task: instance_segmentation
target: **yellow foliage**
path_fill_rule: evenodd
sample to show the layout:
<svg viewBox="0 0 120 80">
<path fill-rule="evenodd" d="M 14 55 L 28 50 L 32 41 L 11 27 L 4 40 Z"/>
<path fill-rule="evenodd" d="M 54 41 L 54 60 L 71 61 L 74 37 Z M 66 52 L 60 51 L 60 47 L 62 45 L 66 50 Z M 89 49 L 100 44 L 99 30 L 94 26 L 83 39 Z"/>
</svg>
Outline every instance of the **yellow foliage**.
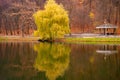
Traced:
<svg viewBox="0 0 120 80">
<path fill-rule="evenodd" d="M 94 19 L 95 16 L 93 12 L 90 12 L 89 17 L 92 19 Z"/>
<path fill-rule="evenodd" d="M 35 37 L 39 36 L 39 32 L 38 31 L 34 31 L 34 36 L 37 36 Z"/>
<path fill-rule="evenodd" d="M 90 58 L 90 63 L 94 63 L 94 56 L 93 56 L 91 57 Z"/>
<path fill-rule="evenodd" d="M 35 23 L 37 27 L 37 32 L 39 32 L 39 35 L 36 35 L 42 38 L 43 39 L 52 39 L 59 38 L 64 36 L 64 34 L 66 34 L 70 32 L 69 25 L 69 19 L 67 11 L 65 11 L 64 7 L 62 5 L 58 5 L 54 0 L 48 0 L 46 4 L 45 5 L 45 10 L 42 10 L 38 11 L 35 13 L 33 15 L 35 22 Z"/>
<path fill-rule="evenodd" d="M 35 60 L 35 62 L 34 66 L 37 70 L 42 71 L 44 71 L 46 73 L 46 77 L 50 80 L 56 80 L 57 77 L 62 76 L 67 68 L 68 68 L 69 64 L 69 60 L 70 50 L 69 46 L 66 46 L 63 44 L 54 43 L 54 44 L 45 43 L 42 43 L 34 45 L 34 47 L 35 51 L 36 51 L 38 52 L 37 57 Z"/>
</svg>

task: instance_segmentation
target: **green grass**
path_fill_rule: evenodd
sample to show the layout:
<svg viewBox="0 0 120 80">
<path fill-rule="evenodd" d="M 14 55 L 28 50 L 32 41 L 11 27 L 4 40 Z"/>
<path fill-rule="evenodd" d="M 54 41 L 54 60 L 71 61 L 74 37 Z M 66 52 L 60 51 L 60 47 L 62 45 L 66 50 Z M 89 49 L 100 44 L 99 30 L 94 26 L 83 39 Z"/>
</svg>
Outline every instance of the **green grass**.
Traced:
<svg viewBox="0 0 120 80">
<path fill-rule="evenodd" d="M 120 44 L 120 38 L 113 38 L 115 37 L 111 38 L 105 37 L 107 38 L 65 38 L 65 42 L 72 43 L 84 43 L 89 44 L 87 43 L 92 44 Z"/>
<path fill-rule="evenodd" d="M 0 37 L 0 41 L 6 41 L 8 39 L 6 38 Z"/>
<path fill-rule="evenodd" d="M 97 38 L 94 37 L 90 38 L 66 38 L 58 40 L 59 41 L 69 43 L 73 43 L 82 44 L 80 43 L 84 44 L 82 43 L 87 44 L 120 44 L 120 38 L 114 37 L 110 38 L 112 37 L 106 37 L 102 38 L 102 37 Z M 0 37 L 0 41 L 36 41 L 40 38 L 33 37 Z"/>
<path fill-rule="evenodd" d="M 6 36 L 8 37 L 4 36 L 1 36 L 0 39 L 1 42 L 8 41 L 13 41 L 11 42 L 18 41 L 36 41 L 40 38 L 38 37 L 24 37 L 16 36 L 18 37 L 14 36 Z"/>
</svg>

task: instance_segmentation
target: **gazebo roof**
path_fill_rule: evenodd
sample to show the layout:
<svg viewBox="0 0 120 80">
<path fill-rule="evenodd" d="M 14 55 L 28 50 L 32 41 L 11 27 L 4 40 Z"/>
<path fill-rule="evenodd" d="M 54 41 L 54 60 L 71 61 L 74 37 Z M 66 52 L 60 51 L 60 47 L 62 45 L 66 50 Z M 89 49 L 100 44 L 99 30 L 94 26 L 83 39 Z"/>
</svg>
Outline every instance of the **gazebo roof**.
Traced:
<svg viewBox="0 0 120 80">
<path fill-rule="evenodd" d="M 112 24 L 106 23 L 108 24 L 104 24 L 96 27 L 97 29 L 104 28 L 116 28 L 118 27 Z"/>
</svg>

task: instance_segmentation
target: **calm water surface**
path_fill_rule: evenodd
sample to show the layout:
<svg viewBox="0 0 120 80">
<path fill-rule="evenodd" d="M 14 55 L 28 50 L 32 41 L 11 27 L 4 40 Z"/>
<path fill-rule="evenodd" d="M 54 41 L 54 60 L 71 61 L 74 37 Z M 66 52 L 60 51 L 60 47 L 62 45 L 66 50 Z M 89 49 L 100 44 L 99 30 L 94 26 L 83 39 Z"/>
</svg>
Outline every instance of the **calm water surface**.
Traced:
<svg viewBox="0 0 120 80">
<path fill-rule="evenodd" d="M 46 43 L 24 42 L 0 42 L 0 80 L 120 80 L 120 46 L 118 45 L 99 45 L 81 44 L 70 44 L 56 43 L 52 44 Z"/>
</svg>

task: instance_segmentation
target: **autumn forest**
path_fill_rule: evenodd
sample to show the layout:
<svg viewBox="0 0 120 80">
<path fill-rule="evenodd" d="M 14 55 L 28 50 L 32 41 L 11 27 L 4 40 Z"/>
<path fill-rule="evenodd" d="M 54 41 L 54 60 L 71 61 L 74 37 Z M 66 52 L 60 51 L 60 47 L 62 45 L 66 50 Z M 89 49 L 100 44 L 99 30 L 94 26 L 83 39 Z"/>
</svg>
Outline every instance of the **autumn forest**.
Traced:
<svg viewBox="0 0 120 80">
<path fill-rule="evenodd" d="M 99 25 L 103 24 L 103 23 L 105 19 L 110 23 L 118 26 L 119 28 L 120 26 L 120 0 L 57 0 L 55 1 L 59 4 L 62 4 L 64 7 L 68 12 L 70 20 L 70 28 L 72 33 L 96 33 L 95 27 Z M 44 8 L 44 3 L 47 1 L 45 0 L 0 0 L 0 35 L 24 35 L 22 36 L 28 35 L 32 35 L 34 30 L 36 30 L 37 27 L 36 26 L 33 19 L 33 15 L 36 11 L 45 9 Z M 118 28 L 117 32 L 119 33 L 120 29 Z"/>
</svg>

